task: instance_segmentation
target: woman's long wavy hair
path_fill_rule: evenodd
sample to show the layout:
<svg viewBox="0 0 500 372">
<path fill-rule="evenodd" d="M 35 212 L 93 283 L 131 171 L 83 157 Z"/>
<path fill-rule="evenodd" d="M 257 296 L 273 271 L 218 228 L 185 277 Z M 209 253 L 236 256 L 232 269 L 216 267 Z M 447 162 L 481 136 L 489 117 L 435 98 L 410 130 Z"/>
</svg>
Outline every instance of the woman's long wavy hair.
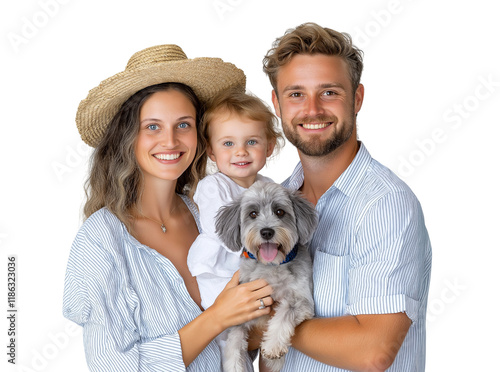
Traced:
<svg viewBox="0 0 500 372">
<path fill-rule="evenodd" d="M 194 191 L 192 187 L 205 173 L 207 160 L 206 149 L 206 141 L 198 128 L 203 109 L 202 105 L 190 87 L 180 83 L 163 83 L 142 89 L 129 98 L 110 122 L 102 139 L 91 156 L 90 173 L 85 185 L 86 201 L 84 208 L 84 217 L 88 218 L 91 214 L 104 207 L 113 213 L 130 229 L 133 218 L 138 216 L 137 204 L 140 199 L 143 189 L 143 174 L 137 162 L 135 152 L 135 146 L 139 131 L 139 119 L 140 111 L 145 101 L 153 94 L 161 91 L 176 90 L 184 94 L 192 103 L 196 111 L 197 135 L 197 147 L 194 160 L 184 173 L 177 179 L 176 192 L 186 194 L 192 197 Z"/>
</svg>

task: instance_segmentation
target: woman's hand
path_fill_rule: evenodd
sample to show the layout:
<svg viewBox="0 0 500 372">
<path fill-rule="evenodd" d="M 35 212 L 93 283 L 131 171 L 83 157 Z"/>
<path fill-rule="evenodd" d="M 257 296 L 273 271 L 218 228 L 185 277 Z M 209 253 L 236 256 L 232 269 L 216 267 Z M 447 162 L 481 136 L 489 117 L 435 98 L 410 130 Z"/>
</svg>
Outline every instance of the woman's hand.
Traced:
<svg viewBox="0 0 500 372">
<path fill-rule="evenodd" d="M 212 306 L 211 306 L 199 316 L 179 330 L 179 334 L 185 366 L 189 365 L 216 336 L 228 328 L 270 313 L 273 300 L 270 296 L 272 293 L 272 289 L 265 280 L 257 280 L 249 283 L 239 284 L 239 272 L 236 272 L 225 288 L 219 295 Z M 261 298 L 265 307 L 261 308 Z"/>
<path fill-rule="evenodd" d="M 214 321 L 219 323 L 221 332 L 232 326 L 238 325 L 261 316 L 266 315 L 270 313 L 273 300 L 270 295 L 272 294 L 272 289 L 265 280 L 261 279 L 239 285 L 239 271 L 237 271 L 217 298 L 212 306 L 206 310 L 214 317 Z M 262 308 L 261 298 L 265 307 Z"/>
</svg>

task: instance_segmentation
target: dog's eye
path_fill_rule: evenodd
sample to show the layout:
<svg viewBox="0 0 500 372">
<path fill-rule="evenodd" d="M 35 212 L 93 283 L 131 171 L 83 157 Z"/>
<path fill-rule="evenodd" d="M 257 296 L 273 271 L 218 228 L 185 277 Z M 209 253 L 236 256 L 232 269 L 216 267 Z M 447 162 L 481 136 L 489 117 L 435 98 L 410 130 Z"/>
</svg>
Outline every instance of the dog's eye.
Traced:
<svg viewBox="0 0 500 372">
<path fill-rule="evenodd" d="M 251 211 L 253 212 L 250 212 L 249 216 L 253 219 L 257 218 L 258 214 L 256 211 Z"/>
<path fill-rule="evenodd" d="M 285 215 L 285 211 L 281 209 L 277 209 L 275 212 L 276 216 L 280 218 L 281 218 Z"/>
</svg>

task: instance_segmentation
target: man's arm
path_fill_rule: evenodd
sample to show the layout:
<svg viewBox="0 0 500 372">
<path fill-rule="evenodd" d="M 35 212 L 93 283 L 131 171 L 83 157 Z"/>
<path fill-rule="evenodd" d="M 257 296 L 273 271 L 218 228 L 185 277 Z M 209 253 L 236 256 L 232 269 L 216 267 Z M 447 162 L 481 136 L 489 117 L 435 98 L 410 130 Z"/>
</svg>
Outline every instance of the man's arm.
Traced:
<svg viewBox="0 0 500 372">
<path fill-rule="evenodd" d="M 393 314 L 359 315 L 354 316 L 350 315 L 331 318 L 316 318 L 304 322 L 296 328 L 294 337 L 292 339 L 292 346 L 306 355 L 323 363 L 341 368 L 357 371 L 383 371 L 389 368 L 393 362 L 402 343 L 411 325 L 411 321 L 404 312 Z"/>
<path fill-rule="evenodd" d="M 315 318 L 304 322 L 295 328 L 295 334 L 292 339 L 292 346 L 306 355 L 323 363 L 345 369 L 356 371 L 385 371 L 393 362 L 411 325 L 411 320 L 403 313 L 396 313 L 392 314 L 358 315 L 354 316 L 350 315 L 331 318 Z M 249 351 L 259 348 L 263 334 L 262 330 L 253 328 L 249 335 Z"/>
</svg>

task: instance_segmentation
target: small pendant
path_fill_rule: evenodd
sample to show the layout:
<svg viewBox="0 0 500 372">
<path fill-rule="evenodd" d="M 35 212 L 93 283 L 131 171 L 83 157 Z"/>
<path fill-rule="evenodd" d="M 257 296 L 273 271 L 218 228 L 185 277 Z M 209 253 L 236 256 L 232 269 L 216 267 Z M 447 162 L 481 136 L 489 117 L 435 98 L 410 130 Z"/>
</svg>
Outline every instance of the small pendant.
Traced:
<svg viewBox="0 0 500 372">
<path fill-rule="evenodd" d="M 162 223 L 161 228 L 164 234 L 165 232 L 166 234 L 166 228 L 164 224 L 163 225 Z"/>
</svg>

